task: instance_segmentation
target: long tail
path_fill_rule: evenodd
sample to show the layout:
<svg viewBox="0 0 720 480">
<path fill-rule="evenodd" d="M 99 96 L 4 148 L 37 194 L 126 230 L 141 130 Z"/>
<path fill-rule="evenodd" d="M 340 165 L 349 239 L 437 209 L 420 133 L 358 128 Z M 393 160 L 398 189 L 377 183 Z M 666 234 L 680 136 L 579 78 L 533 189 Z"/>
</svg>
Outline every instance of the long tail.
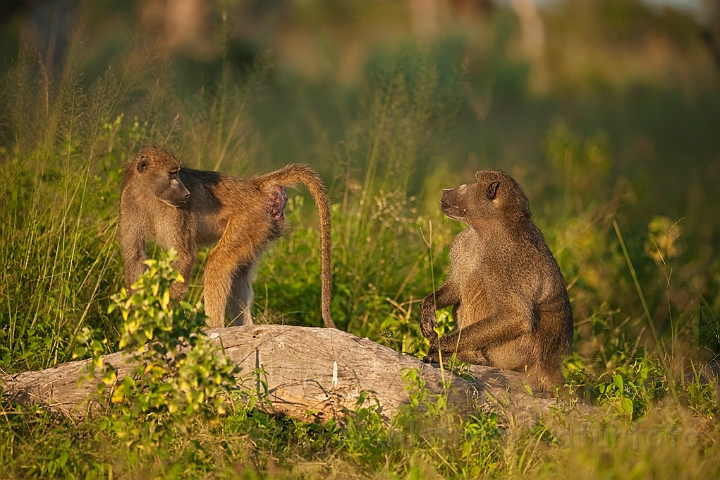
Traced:
<svg viewBox="0 0 720 480">
<path fill-rule="evenodd" d="M 251 181 L 262 188 L 274 185 L 284 186 L 292 186 L 299 182 L 306 186 L 314 200 L 318 209 L 320 225 L 321 253 L 321 312 L 326 328 L 336 328 L 331 316 L 332 276 L 331 255 L 331 222 L 328 198 L 326 188 L 318 174 L 308 166 L 303 164 L 289 164 L 284 167 L 269 173 L 253 177 Z"/>
</svg>

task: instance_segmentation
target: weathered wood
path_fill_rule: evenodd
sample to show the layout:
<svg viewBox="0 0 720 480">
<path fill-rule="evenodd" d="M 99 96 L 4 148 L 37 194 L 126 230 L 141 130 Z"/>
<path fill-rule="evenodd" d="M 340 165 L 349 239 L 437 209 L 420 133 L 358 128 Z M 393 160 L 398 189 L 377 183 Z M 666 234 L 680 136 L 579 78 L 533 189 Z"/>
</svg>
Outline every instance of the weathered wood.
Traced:
<svg viewBox="0 0 720 480">
<path fill-rule="evenodd" d="M 226 355 L 240 366 L 245 388 L 255 388 L 253 372 L 261 368 L 269 390 L 269 404 L 260 406 L 270 412 L 284 414 L 300 419 L 324 419 L 343 414 L 344 409 L 353 410 L 362 391 L 374 392 L 385 417 L 391 418 L 400 405 L 409 401 L 406 386 L 401 377 L 404 369 L 417 369 L 431 393 L 443 393 L 442 379 L 449 381 L 448 402 L 461 412 L 467 413 L 479 409 L 503 409 L 509 406 L 514 414 L 532 418 L 557 406 L 557 400 L 549 398 L 536 398 L 528 394 L 519 374 L 490 367 L 471 366 L 474 381 L 468 381 L 432 365 L 425 364 L 415 357 L 403 355 L 369 340 L 335 329 L 274 325 L 256 325 L 209 330 L 209 335 L 222 346 Z M 87 382 L 78 387 L 78 376 L 87 364 L 86 360 L 66 363 L 46 370 L 1 376 L 0 381 L 6 398 L 27 403 L 41 403 L 69 415 L 86 416 L 93 406 L 88 401 L 98 382 Z M 132 370 L 132 362 L 120 352 L 104 356 L 104 361 L 118 367 L 119 380 Z"/>
</svg>

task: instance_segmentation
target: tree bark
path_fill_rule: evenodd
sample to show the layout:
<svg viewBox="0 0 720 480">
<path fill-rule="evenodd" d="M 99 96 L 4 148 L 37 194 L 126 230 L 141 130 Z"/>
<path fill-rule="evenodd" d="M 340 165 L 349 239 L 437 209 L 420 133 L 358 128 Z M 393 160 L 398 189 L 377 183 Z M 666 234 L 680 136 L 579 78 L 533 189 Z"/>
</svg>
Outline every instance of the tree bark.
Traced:
<svg viewBox="0 0 720 480">
<path fill-rule="evenodd" d="M 323 421 L 355 408 L 359 396 L 364 391 L 374 394 L 385 418 L 390 419 L 408 399 L 407 384 L 401 379 L 404 369 L 417 369 L 431 394 L 447 394 L 449 403 L 463 415 L 479 409 L 507 412 L 509 408 L 515 418 L 534 419 L 552 409 L 569 407 L 555 398 L 536 398 L 527 392 L 521 374 L 492 367 L 470 366 L 473 380 L 467 380 L 431 364 L 426 364 L 415 357 L 400 354 L 376 343 L 336 329 L 273 325 L 253 325 L 209 330 L 208 334 L 222 347 L 226 355 L 242 368 L 239 376 L 244 388 L 259 388 L 261 379 L 267 382 L 269 402 L 259 403 L 258 407 L 270 413 L 284 414 L 306 421 Z M 43 404 L 64 414 L 79 417 L 90 415 L 97 406 L 92 400 L 98 381 L 87 381 L 78 387 L 78 378 L 89 360 L 60 364 L 44 371 L 34 371 L 0 377 L 4 397 L 12 401 Z M 104 361 L 117 367 L 119 381 L 133 369 L 132 359 L 120 352 L 104 356 Z M 573 410 L 582 414 L 591 414 L 592 407 L 574 405 Z M 447 391 L 443 387 L 443 379 L 448 384 Z"/>
</svg>

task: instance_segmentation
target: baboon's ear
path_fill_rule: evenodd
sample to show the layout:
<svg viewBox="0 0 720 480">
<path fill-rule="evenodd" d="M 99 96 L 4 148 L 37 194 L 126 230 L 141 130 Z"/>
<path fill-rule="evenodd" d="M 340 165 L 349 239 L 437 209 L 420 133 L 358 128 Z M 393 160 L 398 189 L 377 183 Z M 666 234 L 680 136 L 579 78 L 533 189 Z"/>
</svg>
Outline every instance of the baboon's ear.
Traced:
<svg viewBox="0 0 720 480">
<path fill-rule="evenodd" d="M 486 191 L 486 195 L 489 200 L 493 200 L 496 196 L 500 183 L 499 181 L 494 181 L 496 182 L 493 182 L 488 186 Z"/>
<path fill-rule="evenodd" d="M 149 164 L 149 160 L 147 156 L 143 155 L 139 158 L 136 168 L 139 174 L 143 172 L 148 168 Z"/>
</svg>

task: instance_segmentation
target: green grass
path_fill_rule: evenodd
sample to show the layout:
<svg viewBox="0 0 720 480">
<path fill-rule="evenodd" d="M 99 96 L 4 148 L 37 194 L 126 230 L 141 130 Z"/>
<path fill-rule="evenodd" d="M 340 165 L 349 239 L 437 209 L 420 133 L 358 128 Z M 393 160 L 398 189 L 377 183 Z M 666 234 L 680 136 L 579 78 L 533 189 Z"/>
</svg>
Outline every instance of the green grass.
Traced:
<svg viewBox="0 0 720 480">
<path fill-rule="evenodd" d="M 59 417 L 46 409 L 3 402 L 0 412 L 0 477 L 124 478 L 128 477 L 229 478 L 473 478 L 484 477 L 713 478 L 719 475 L 717 356 L 720 352 L 720 262 L 711 253 L 717 250 L 717 220 L 695 214 L 716 200 L 710 179 L 676 170 L 680 138 L 696 138 L 688 148 L 693 170 L 711 172 L 716 139 L 707 133 L 716 120 L 717 90 L 696 88 L 694 100 L 681 101 L 683 86 L 640 79 L 611 83 L 601 63 L 593 65 L 592 79 L 574 77 L 577 69 L 562 69 L 560 88 L 543 96 L 528 90 L 525 66 L 505 54 L 514 26 L 501 14 L 492 26 L 498 49 L 477 53 L 490 71 L 481 74 L 455 57 L 459 39 L 428 48 L 400 47 L 373 56 L 361 87 L 347 94 L 310 95 L 323 88 L 295 79 L 279 79 L 273 62 L 263 57 L 243 76 L 222 63 L 220 76 L 187 96 L 187 82 L 173 76 L 171 64 L 147 56 L 144 46 L 129 47 L 106 73 L 90 79 L 80 74 L 92 59 L 73 56 L 62 76 L 49 83 L 31 54 L 20 57 L 2 77 L 0 108 L 0 369 L 8 373 L 45 368 L 70 360 L 86 340 L 92 346 L 87 355 L 119 350 L 126 329 L 118 312 L 107 313 L 124 280 L 116 233 L 120 168 L 144 143 L 171 147 L 188 166 L 251 175 L 290 161 L 306 161 L 322 173 L 332 197 L 334 293 L 333 317 L 340 328 L 412 355 L 422 355 L 428 347 L 419 330 L 419 301 L 440 284 L 447 270 L 447 247 L 462 226 L 440 215 L 437 203 L 441 189 L 470 181 L 477 165 L 503 167 L 525 187 L 537 220 L 568 281 L 576 328 L 574 350 L 564 367 L 567 380 L 583 400 L 603 407 L 604 419 L 582 425 L 560 411 L 531 426 L 489 411 L 462 418 L 428 393 L 410 371 L 406 377 L 411 403 L 389 422 L 383 422 L 370 394 L 345 421 L 321 425 L 267 415 L 245 401 L 223 410 L 167 420 L 162 444 L 151 433 L 129 442 L 126 434 L 141 419 L 159 418 L 156 410 L 117 410 L 83 421 Z M 292 192 L 286 215 L 294 228 L 270 248 L 257 271 L 255 315 L 258 321 L 320 326 L 319 238 L 316 210 L 303 191 Z M 464 97 L 466 81 L 471 89 L 492 91 L 493 107 L 487 120 L 472 120 Z M 204 249 L 187 299 L 192 305 L 201 299 Z M 673 103 L 693 121 L 681 126 L 667 105 Z M 269 111 L 281 104 L 287 108 L 273 128 Z M 613 101 L 597 103 L 597 91 L 605 92 Z"/>
</svg>

